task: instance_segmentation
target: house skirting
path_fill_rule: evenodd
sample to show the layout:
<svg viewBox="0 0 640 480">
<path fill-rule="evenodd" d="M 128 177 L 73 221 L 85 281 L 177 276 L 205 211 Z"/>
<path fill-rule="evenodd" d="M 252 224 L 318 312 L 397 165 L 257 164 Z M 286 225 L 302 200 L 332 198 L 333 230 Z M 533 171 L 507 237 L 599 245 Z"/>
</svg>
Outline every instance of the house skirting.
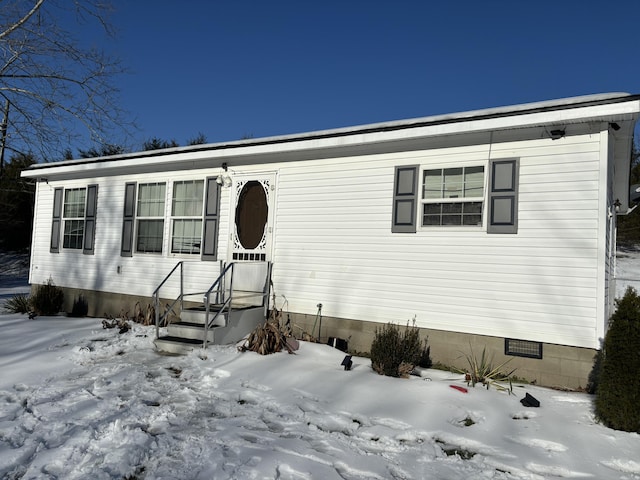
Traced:
<svg viewBox="0 0 640 480">
<path fill-rule="evenodd" d="M 504 338 L 422 328 L 420 334 L 423 339 L 428 339 L 432 362 L 463 369 L 468 368 L 466 357 L 472 350 L 478 359 L 484 348 L 494 366 L 509 361 L 505 369 L 516 369 L 514 375 L 519 378 L 542 386 L 575 389 L 585 388 L 589 374 L 592 369 L 596 350 L 592 349 L 542 343 L 542 359 L 505 355 L 505 342 Z M 326 317 L 322 317 L 316 322 L 316 315 L 305 315 L 290 313 L 290 319 L 295 337 L 300 337 L 302 331 L 311 334 L 324 342 L 330 337 L 348 340 L 348 350 L 353 353 L 368 354 L 377 329 L 382 327 L 381 323 Z M 286 311 L 284 315 L 286 321 L 287 316 Z"/>
<path fill-rule="evenodd" d="M 153 304 L 153 299 L 150 297 L 137 296 L 72 288 L 61 287 L 64 293 L 64 299 L 62 311 L 68 314 L 74 310 L 74 304 L 82 300 L 86 305 L 87 309 L 86 315 L 90 317 L 101 317 L 110 316 L 117 317 L 124 313 L 133 316 L 135 309 L 136 303 L 139 303 L 141 308 L 146 311 L 147 306 Z M 31 285 L 32 295 L 39 285 Z M 161 300 L 164 305 L 166 300 Z"/>
<path fill-rule="evenodd" d="M 591 371 L 596 350 L 592 349 L 550 344 L 542 344 L 542 358 L 529 358 L 505 355 L 505 338 L 421 328 L 421 337 L 428 340 L 432 361 L 436 363 L 463 369 L 467 366 L 465 356 L 473 350 L 476 356 L 480 356 L 485 348 L 489 358 L 493 358 L 492 365 L 498 365 L 509 360 L 508 369 L 516 369 L 514 375 L 521 379 L 543 386 L 577 389 L 586 387 L 588 376 Z M 355 354 L 368 354 L 377 329 L 383 327 L 381 323 L 321 316 L 318 320 L 315 314 L 301 314 L 284 312 L 283 322 L 289 318 L 295 337 L 301 339 L 304 333 L 310 334 L 324 342 L 330 337 L 348 340 L 348 351 Z M 92 317 L 117 316 L 126 313 L 132 316 L 137 302 L 144 311 L 153 302 L 152 298 L 79 289 L 63 288 L 65 297 L 62 311 L 71 312 L 75 303 L 81 296 L 87 304 L 87 315 Z M 168 303 L 163 299 L 162 304 Z"/>
</svg>

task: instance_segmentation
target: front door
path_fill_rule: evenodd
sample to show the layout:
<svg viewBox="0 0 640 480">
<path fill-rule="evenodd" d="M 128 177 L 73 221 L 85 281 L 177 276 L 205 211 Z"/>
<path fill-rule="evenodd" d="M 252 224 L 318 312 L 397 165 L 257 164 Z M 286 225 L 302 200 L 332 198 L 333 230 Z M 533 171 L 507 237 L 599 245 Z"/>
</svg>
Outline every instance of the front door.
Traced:
<svg viewBox="0 0 640 480">
<path fill-rule="evenodd" d="M 229 262 L 266 262 L 271 261 L 273 209 L 275 198 L 275 174 L 262 174 L 249 176 L 237 175 L 233 178 L 233 190 L 231 224 L 231 247 L 229 251 Z"/>
</svg>

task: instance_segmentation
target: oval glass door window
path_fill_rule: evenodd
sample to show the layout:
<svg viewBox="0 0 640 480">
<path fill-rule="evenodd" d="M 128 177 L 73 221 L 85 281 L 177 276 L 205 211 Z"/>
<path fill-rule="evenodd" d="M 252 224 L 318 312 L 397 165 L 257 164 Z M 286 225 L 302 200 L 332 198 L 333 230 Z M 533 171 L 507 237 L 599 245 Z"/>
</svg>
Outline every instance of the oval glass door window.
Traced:
<svg viewBox="0 0 640 480">
<path fill-rule="evenodd" d="M 266 195 L 263 187 L 261 183 L 257 181 L 250 181 L 245 184 L 240 193 L 237 204 L 235 220 L 238 240 L 243 248 L 249 250 L 254 249 L 258 247 L 263 238 L 268 216 L 268 208 Z"/>
</svg>

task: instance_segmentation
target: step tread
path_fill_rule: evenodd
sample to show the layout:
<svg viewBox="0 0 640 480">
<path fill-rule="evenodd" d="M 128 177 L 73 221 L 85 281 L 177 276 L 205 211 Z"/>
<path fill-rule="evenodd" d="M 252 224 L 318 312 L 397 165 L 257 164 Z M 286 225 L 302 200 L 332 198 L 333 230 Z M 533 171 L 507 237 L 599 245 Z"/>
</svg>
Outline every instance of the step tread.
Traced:
<svg viewBox="0 0 640 480">
<path fill-rule="evenodd" d="M 239 310 L 244 310 L 254 308 L 262 308 L 262 305 L 246 304 L 233 304 L 231 308 L 232 311 Z M 184 311 L 191 312 L 197 312 L 204 313 L 206 309 L 204 305 L 199 306 L 184 308 Z M 222 309 L 222 305 L 216 305 L 210 304 L 210 312 L 216 312 Z"/>
<path fill-rule="evenodd" d="M 204 305 L 200 305 L 202 306 L 191 307 L 185 308 L 184 311 L 204 312 L 206 309 Z M 211 304 L 210 307 L 210 311 L 216 311 L 220 309 L 222 305 L 215 305 Z"/>
<path fill-rule="evenodd" d="M 190 327 L 195 328 L 204 329 L 204 325 L 203 323 L 199 323 L 184 321 L 181 321 L 177 322 L 172 322 L 169 326 Z M 210 329 L 215 328 L 220 326 L 218 325 L 213 325 L 209 327 Z"/>
<path fill-rule="evenodd" d="M 180 344 L 199 345 L 203 345 L 203 340 L 183 338 L 184 337 L 168 336 L 162 336 L 155 341 L 162 341 L 172 343 Z"/>
</svg>

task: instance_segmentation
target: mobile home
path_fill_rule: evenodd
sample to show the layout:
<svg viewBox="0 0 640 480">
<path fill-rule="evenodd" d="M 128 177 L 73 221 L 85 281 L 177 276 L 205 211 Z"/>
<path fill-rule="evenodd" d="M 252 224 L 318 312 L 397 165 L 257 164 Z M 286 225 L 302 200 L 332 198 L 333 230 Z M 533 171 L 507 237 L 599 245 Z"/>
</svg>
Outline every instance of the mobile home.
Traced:
<svg viewBox="0 0 640 480">
<path fill-rule="evenodd" d="M 295 331 L 347 340 L 350 351 L 367 352 L 376 329 L 388 322 L 418 325 L 428 337 L 433 360 L 456 365 L 464 352 L 486 348 L 498 362 L 511 357 L 518 375 L 546 385 L 584 386 L 613 307 L 616 215 L 630 212 L 629 174 L 633 132 L 640 109 L 640 95 L 611 93 L 307 133 L 33 165 L 22 174 L 37 181 L 30 274 L 33 287 L 51 280 L 65 290 L 67 311 L 82 295 L 93 317 L 132 309 L 136 301 L 146 306 L 163 280 L 163 298 L 175 298 L 184 292 L 206 292 L 228 266 L 236 266 L 233 281 L 238 289 L 266 296 L 269 307 L 280 309 Z"/>
</svg>

